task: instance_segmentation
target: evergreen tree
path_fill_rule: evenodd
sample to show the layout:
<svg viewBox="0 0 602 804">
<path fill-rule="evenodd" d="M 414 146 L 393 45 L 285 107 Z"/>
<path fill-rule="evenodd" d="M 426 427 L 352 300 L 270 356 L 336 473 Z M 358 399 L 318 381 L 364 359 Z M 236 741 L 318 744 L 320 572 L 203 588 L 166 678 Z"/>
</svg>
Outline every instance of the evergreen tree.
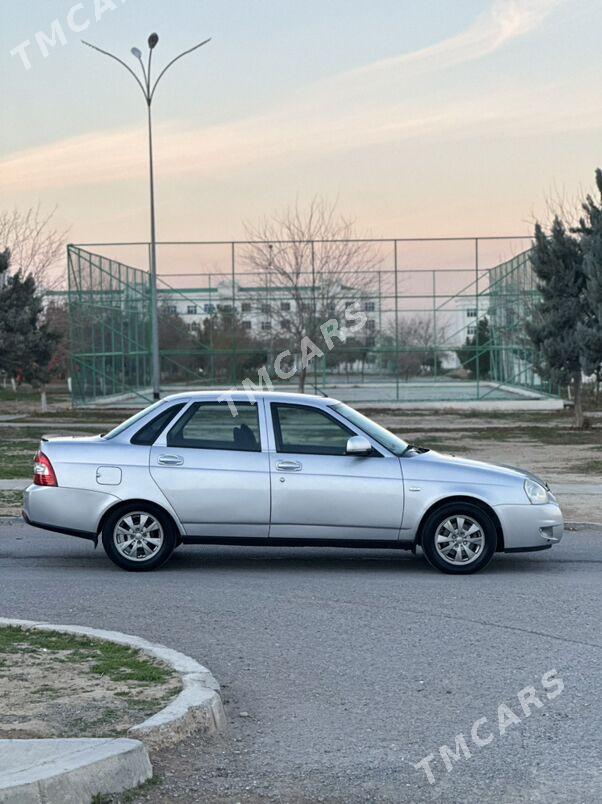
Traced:
<svg viewBox="0 0 602 804">
<path fill-rule="evenodd" d="M 489 377 L 491 369 L 491 332 L 488 318 L 485 316 L 477 321 L 477 331 L 474 336 L 467 336 L 465 345 L 456 351 L 457 356 L 463 368 L 471 372 L 476 376 L 478 367 L 478 374 L 480 379 L 485 379 Z"/>
<path fill-rule="evenodd" d="M 573 385 L 575 424 L 579 429 L 584 426 L 582 395 L 582 380 L 583 352 L 582 329 L 590 316 L 581 244 L 569 233 L 561 220 L 556 216 L 548 235 L 538 223 L 535 228 L 535 242 L 531 259 L 533 269 L 538 279 L 537 285 L 541 297 L 534 307 L 532 320 L 526 323 L 526 330 L 535 348 L 534 363 L 541 376 L 561 385 Z"/>
<path fill-rule="evenodd" d="M 37 294 L 35 281 L 31 273 L 24 277 L 19 272 L 10 276 L 10 250 L 0 253 L 0 370 L 13 377 L 22 376 L 24 380 L 35 386 L 42 386 L 49 380 L 49 364 L 57 337 L 42 320 L 43 307 L 41 297 Z"/>
<path fill-rule="evenodd" d="M 599 383 L 602 365 L 602 171 L 599 167 L 596 171 L 596 183 L 600 198 L 599 203 L 589 194 L 582 206 L 583 213 L 578 226 L 572 230 L 581 235 L 581 246 L 583 253 L 583 267 L 585 274 L 588 305 L 583 323 L 579 326 L 578 335 L 583 351 L 583 363 L 586 373 L 595 373 Z"/>
</svg>

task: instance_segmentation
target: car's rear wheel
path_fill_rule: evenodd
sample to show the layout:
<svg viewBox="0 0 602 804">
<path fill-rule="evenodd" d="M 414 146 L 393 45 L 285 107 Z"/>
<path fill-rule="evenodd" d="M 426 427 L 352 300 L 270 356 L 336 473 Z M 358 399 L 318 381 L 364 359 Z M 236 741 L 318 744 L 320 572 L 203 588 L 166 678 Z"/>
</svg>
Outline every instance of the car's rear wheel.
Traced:
<svg viewBox="0 0 602 804">
<path fill-rule="evenodd" d="M 478 506 L 467 503 L 452 503 L 434 510 L 427 518 L 423 526 L 421 544 L 425 556 L 430 564 L 443 572 L 453 574 L 467 574 L 476 572 L 485 567 L 492 558 L 496 548 L 497 540 L 496 528 L 490 515 Z"/>
<path fill-rule="evenodd" d="M 157 507 L 146 504 L 132 504 L 132 505 L 120 507 L 107 518 L 102 531 L 102 541 L 105 551 L 110 559 L 121 568 L 131 571 L 147 571 L 158 568 L 168 560 L 176 546 L 177 537 L 174 526 L 167 516 Z"/>
</svg>

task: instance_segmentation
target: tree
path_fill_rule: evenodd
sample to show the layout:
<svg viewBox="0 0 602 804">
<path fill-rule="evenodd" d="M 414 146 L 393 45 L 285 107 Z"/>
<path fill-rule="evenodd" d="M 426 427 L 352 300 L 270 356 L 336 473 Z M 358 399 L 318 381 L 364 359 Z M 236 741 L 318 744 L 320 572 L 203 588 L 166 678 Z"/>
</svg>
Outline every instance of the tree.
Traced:
<svg viewBox="0 0 602 804">
<path fill-rule="evenodd" d="M 588 303 L 583 320 L 578 327 L 578 336 L 583 352 L 583 363 L 585 371 L 596 375 L 598 392 L 602 366 L 602 170 L 598 168 L 595 175 L 600 200 L 596 202 L 590 193 L 582 204 L 583 213 L 578 225 L 571 230 L 581 236 L 580 241 L 583 254 L 583 269 L 585 274 L 586 292 Z"/>
<path fill-rule="evenodd" d="M 53 220 L 56 209 L 44 215 L 39 204 L 24 211 L 16 210 L 0 212 L 0 249 L 10 250 L 13 271 L 25 276 L 32 275 L 38 289 L 48 290 L 60 284 L 61 276 L 53 271 L 62 255 L 66 244 L 68 232 L 59 230 L 53 226 Z"/>
<path fill-rule="evenodd" d="M 271 316 L 272 332 L 280 340 L 286 343 L 296 362 L 299 392 L 304 391 L 308 368 L 303 346 L 308 338 L 317 345 L 321 339 L 320 325 L 335 319 L 343 328 L 348 307 L 366 298 L 373 298 L 372 289 L 381 258 L 371 243 L 356 239 L 353 222 L 337 213 L 336 206 L 316 197 L 305 211 L 296 206 L 273 218 L 247 229 L 249 238 L 244 257 L 248 266 L 258 277 L 266 294 L 278 305 L 278 315 Z M 262 310 L 268 305 L 264 299 L 256 301 Z"/>
<path fill-rule="evenodd" d="M 457 356 L 463 368 L 471 372 L 476 375 L 478 369 L 478 375 L 480 379 L 488 378 L 491 371 L 491 349 L 492 341 L 490 325 L 486 315 L 477 322 L 477 330 L 474 336 L 467 336 L 464 346 L 456 351 Z"/>
<path fill-rule="evenodd" d="M 202 346 L 201 367 L 211 378 L 226 383 L 236 383 L 267 362 L 267 350 L 265 344 L 261 343 L 245 328 L 237 313 L 230 308 L 221 308 L 204 320 L 197 341 Z"/>
<path fill-rule="evenodd" d="M 37 291 L 35 279 L 31 274 L 24 276 L 18 271 L 10 276 L 11 255 L 8 249 L 0 253 L 0 370 L 12 377 L 20 377 L 34 386 L 43 388 L 50 376 L 49 365 L 58 336 L 43 321 L 43 309 L 42 300 Z"/>
<path fill-rule="evenodd" d="M 421 315 L 401 316 L 397 323 L 397 335 L 394 321 L 389 326 L 385 342 L 391 351 L 386 352 L 385 362 L 400 376 L 406 381 L 419 375 L 433 373 L 435 368 L 440 369 L 441 365 L 440 358 L 436 351 L 436 345 L 444 342 L 446 337 L 445 327 L 436 327 L 432 317 Z"/>
<path fill-rule="evenodd" d="M 159 347 L 162 360 L 162 373 L 172 379 L 193 374 L 199 360 L 198 354 L 199 348 L 198 340 L 195 334 L 190 332 L 183 318 L 165 302 L 158 310 Z"/>
<path fill-rule="evenodd" d="M 582 250 L 579 240 L 571 235 L 560 218 L 556 215 L 548 235 L 538 223 L 535 228 L 535 241 L 530 262 L 538 280 L 537 285 L 541 298 L 534 306 L 532 319 L 526 322 L 526 331 L 534 347 L 534 363 L 541 376 L 559 384 L 573 386 L 575 426 L 581 429 L 584 425 L 582 393 L 583 343 L 581 332 L 590 317 Z"/>
<path fill-rule="evenodd" d="M 56 339 L 48 368 L 52 377 L 66 378 L 69 374 L 70 335 L 68 303 L 52 301 L 45 306 L 44 319 L 50 332 L 54 333 Z"/>
</svg>

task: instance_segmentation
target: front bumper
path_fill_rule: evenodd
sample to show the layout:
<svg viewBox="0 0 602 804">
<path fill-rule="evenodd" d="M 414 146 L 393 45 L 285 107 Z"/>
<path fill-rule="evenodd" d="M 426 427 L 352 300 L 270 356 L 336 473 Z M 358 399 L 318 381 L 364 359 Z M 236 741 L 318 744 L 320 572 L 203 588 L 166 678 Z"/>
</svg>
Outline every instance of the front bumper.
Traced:
<svg viewBox="0 0 602 804">
<path fill-rule="evenodd" d="M 24 492 L 23 517 L 28 523 L 41 528 L 95 540 L 102 515 L 119 499 L 109 493 L 61 487 L 45 487 L 31 484 Z"/>
<path fill-rule="evenodd" d="M 559 506 L 553 503 L 548 503 L 541 505 L 526 504 L 516 505 L 501 505 L 494 507 L 498 516 L 503 530 L 505 552 L 521 551 L 544 549 L 560 541 L 564 531 L 564 520 Z"/>
</svg>

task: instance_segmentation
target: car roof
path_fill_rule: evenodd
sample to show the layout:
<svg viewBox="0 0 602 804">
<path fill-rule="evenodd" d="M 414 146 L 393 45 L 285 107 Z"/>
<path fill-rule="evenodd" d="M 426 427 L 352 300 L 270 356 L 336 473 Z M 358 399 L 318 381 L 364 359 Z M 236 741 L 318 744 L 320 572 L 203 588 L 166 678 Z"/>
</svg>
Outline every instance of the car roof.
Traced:
<svg viewBox="0 0 602 804">
<path fill-rule="evenodd" d="M 257 399 L 264 399 L 270 401 L 305 403 L 321 406 L 335 404 L 340 400 L 326 396 L 322 396 L 297 392 L 255 391 L 248 391 L 240 389 L 223 389 L 219 390 L 191 391 L 166 396 L 163 401 L 184 400 L 188 401 L 197 400 L 242 401 L 253 401 Z"/>
</svg>

